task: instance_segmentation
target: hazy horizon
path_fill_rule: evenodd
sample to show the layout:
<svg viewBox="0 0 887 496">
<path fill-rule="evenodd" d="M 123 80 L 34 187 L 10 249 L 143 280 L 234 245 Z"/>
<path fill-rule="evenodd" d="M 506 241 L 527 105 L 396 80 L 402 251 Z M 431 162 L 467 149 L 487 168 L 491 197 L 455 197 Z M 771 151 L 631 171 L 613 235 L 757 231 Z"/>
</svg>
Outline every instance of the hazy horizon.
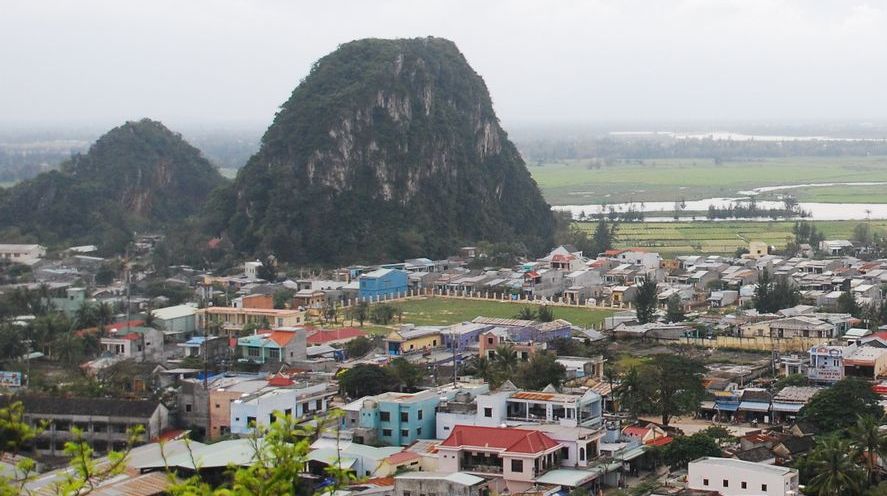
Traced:
<svg viewBox="0 0 887 496">
<path fill-rule="evenodd" d="M 887 121 L 887 67 L 879 63 L 887 58 L 887 6 L 884 2 L 695 0 L 658 2 L 566 1 L 553 4 L 524 1 L 456 2 L 331 2 L 320 4 L 226 0 L 123 2 L 45 0 L 41 2 L 7 1 L 0 22 L 0 121 L 7 125 L 46 123 L 108 127 L 145 116 L 163 121 L 175 128 L 208 124 L 267 126 L 279 106 L 319 58 L 350 40 L 368 37 L 440 36 L 453 40 L 486 81 L 501 119 L 508 126 L 567 122 L 744 121 L 855 121 Z"/>
</svg>

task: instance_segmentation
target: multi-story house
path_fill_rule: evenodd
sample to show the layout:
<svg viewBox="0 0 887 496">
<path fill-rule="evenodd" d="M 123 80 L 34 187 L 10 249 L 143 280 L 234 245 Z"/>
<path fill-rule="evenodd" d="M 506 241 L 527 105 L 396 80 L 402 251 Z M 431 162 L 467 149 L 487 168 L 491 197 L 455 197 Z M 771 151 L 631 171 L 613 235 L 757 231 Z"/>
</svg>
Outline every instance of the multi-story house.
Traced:
<svg viewBox="0 0 887 496">
<path fill-rule="evenodd" d="M 238 338 L 237 343 L 236 357 L 241 360 L 262 364 L 269 362 L 292 363 L 306 359 L 307 333 L 306 329 L 295 327 L 284 327 L 274 329 L 270 331 L 257 331 L 254 335 Z"/>
<path fill-rule="evenodd" d="M 159 362 L 163 359 L 164 337 L 162 331 L 149 327 L 128 327 L 124 328 L 111 328 L 108 336 L 100 338 L 100 344 L 103 353 L 111 354 L 115 358 L 122 360 L 130 359 L 137 361 Z"/>
<path fill-rule="evenodd" d="M 431 389 L 415 393 L 401 393 L 391 392 L 360 399 L 344 408 L 346 415 L 342 418 L 343 427 L 353 431 L 353 441 L 365 444 L 378 443 L 393 446 L 407 446 L 419 439 L 434 439 L 436 431 L 436 408 L 440 402 L 455 398 L 457 394 L 464 392 L 485 393 L 489 391 L 489 387 L 485 384 L 446 387 Z"/>
<path fill-rule="evenodd" d="M 440 471 L 453 473 L 458 472 L 481 475 L 495 478 L 496 491 L 502 492 L 506 489 L 512 493 L 518 493 L 533 487 L 535 479 L 552 469 L 560 466 L 562 445 L 540 431 L 503 427 L 490 427 L 458 425 L 442 443 L 437 446 Z"/>
<path fill-rule="evenodd" d="M 290 416 L 296 419 L 307 419 L 324 413 L 328 411 L 330 399 L 336 394 L 336 388 L 327 383 L 313 384 L 298 384 L 288 378 L 280 376 L 274 376 L 268 382 L 268 387 L 252 394 L 240 397 L 232 402 L 230 406 L 230 433 L 235 434 L 249 434 L 258 426 L 267 426 L 274 422 L 278 413 Z"/>
<path fill-rule="evenodd" d="M 160 401 L 138 400 L 127 400 L 103 398 L 71 398 L 28 394 L 16 398 L 0 397 L 0 407 L 6 406 L 13 400 L 22 401 L 24 408 L 24 420 L 34 426 L 46 422 L 47 426 L 34 441 L 34 448 L 39 453 L 54 456 L 64 455 L 64 443 L 74 439 L 72 428 L 79 428 L 85 440 L 98 453 L 105 453 L 111 450 L 120 450 L 126 447 L 131 429 L 138 427 L 144 429 L 139 442 L 146 442 L 159 436 L 168 427 L 168 410 Z"/>
<path fill-rule="evenodd" d="M 197 311 L 197 328 L 211 330 L 216 326 L 220 326 L 222 330 L 232 332 L 239 331 L 249 324 L 265 329 L 269 328 L 292 327 L 305 323 L 305 312 L 294 309 L 272 309 L 225 307 L 208 307 Z"/>
</svg>

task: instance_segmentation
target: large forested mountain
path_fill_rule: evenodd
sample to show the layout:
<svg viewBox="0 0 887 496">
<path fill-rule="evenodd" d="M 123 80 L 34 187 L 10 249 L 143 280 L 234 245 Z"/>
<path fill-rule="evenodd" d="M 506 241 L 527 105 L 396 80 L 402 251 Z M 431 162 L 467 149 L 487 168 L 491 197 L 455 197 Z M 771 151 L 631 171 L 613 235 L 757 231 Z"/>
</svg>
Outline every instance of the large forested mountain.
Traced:
<svg viewBox="0 0 887 496">
<path fill-rule="evenodd" d="M 75 156 L 61 165 L 59 170 L 41 174 L 32 179 L 0 192 L 0 231 L 5 239 L 31 239 L 49 245 L 60 245 L 66 243 L 96 243 L 109 252 L 118 251 L 136 230 L 161 229 L 199 212 L 211 191 L 225 182 L 217 170 L 193 147 L 159 122 L 144 119 L 137 122 L 129 122 L 108 132 L 96 141 L 87 153 Z"/>
<path fill-rule="evenodd" d="M 213 234 L 224 234 L 244 253 L 272 253 L 282 259 L 299 262 L 343 263 L 450 253 L 458 244 L 478 241 L 523 242 L 530 251 L 538 251 L 550 245 L 554 218 L 516 149 L 498 123 L 485 83 L 451 41 L 435 38 L 391 40 L 369 39 L 351 42 L 319 60 L 281 108 L 263 138 L 260 151 L 249 160 L 232 186 L 221 191 L 208 208 L 208 225 Z"/>
</svg>

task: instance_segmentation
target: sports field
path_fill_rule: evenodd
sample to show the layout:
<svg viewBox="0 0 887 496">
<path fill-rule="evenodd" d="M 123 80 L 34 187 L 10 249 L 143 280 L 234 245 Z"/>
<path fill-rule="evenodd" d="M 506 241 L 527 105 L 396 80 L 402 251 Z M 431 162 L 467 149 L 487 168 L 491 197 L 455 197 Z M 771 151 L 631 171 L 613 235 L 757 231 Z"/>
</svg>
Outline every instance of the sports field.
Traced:
<svg viewBox="0 0 887 496">
<path fill-rule="evenodd" d="M 769 222 L 747 221 L 695 221 L 690 222 L 636 223 L 620 223 L 617 234 L 617 247 L 645 247 L 659 252 L 665 256 L 688 254 L 733 254 L 738 247 L 747 247 L 747 241 L 763 241 L 781 249 L 792 236 L 793 221 L 773 221 Z M 856 224 L 868 222 L 873 231 L 887 231 L 887 220 L 870 221 L 814 221 L 815 226 L 829 239 L 849 239 Z M 577 223 L 580 227 L 590 231 L 594 229 L 595 223 Z"/>
<path fill-rule="evenodd" d="M 521 308 L 521 304 L 504 302 L 433 297 L 411 299 L 404 301 L 391 303 L 403 310 L 403 322 L 419 325 L 447 325 L 471 320 L 478 316 L 502 318 L 514 318 Z M 612 314 L 610 310 L 553 306 L 555 318 L 565 319 L 575 325 L 583 327 L 599 326 L 604 318 Z"/>
<path fill-rule="evenodd" d="M 739 191 L 768 186 L 817 183 L 887 181 L 887 157 L 798 157 L 763 159 L 744 161 L 728 161 L 718 164 L 709 159 L 658 159 L 617 163 L 590 169 L 591 160 L 577 160 L 529 166 L 530 171 L 549 203 L 555 205 L 629 202 L 673 201 L 735 196 Z M 887 203 L 887 186 L 841 186 L 792 189 L 791 193 L 802 201 L 816 201 L 850 203 Z M 766 199 L 776 194 L 760 196 Z"/>
</svg>

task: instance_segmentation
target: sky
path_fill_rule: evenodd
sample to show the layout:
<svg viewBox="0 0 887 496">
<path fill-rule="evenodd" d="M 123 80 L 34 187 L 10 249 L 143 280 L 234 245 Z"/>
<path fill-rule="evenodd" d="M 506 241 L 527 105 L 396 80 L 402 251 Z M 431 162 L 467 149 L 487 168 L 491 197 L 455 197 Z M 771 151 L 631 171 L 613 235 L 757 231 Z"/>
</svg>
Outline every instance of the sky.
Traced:
<svg viewBox="0 0 887 496">
<path fill-rule="evenodd" d="M 838 0 L 532 1 L 470 0 L 290 1 L 278 0 L 3 0 L 0 10 L 0 122 L 7 124 L 74 123 L 104 126 L 147 116 L 174 125 L 265 125 L 318 58 L 353 38 L 439 36 L 453 40 L 487 84 L 501 121 L 508 123 L 729 120 L 887 120 L 887 1 Z"/>
</svg>

